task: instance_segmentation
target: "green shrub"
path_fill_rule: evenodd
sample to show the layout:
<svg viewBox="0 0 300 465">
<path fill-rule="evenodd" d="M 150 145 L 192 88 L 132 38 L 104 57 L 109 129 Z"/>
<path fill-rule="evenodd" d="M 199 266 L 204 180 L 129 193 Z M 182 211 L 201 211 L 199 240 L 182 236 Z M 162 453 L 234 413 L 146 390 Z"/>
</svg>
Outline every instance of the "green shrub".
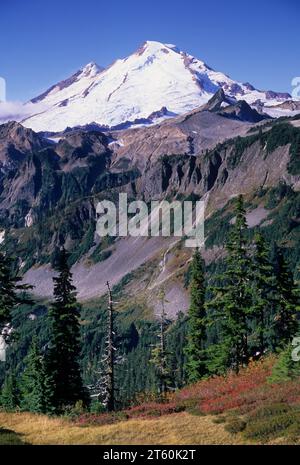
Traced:
<svg viewBox="0 0 300 465">
<path fill-rule="evenodd" d="M 90 409 L 90 413 L 94 413 L 99 414 L 106 412 L 106 410 L 105 406 L 98 401 L 93 401 L 91 404 Z"/>
<path fill-rule="evenodd" d="M 267 440 L 273 437 L 285 436 L 291 439 L 296 440 L 300 435 L 300 422 L 299 407 L 292 407 L 283 403 L 277 403 L 265 406 L 249 414 L 246 419 L 247 426 L 246 427 L 244 433 L 245 438 L 255 440 Z"/>
<path fill-rule="evenodd" d="M 294 422 L 286 429 L 285 436 L 289 439 L 294 442 L 298 441 L 300 437 L 300 420 L 298 419 Z"/>
<path fill-rule="evenodd" d="M 98 263 L 99 262 L 104 261 L 109 258 L 112 254 L 112 250 L 105 250 L 103 251 L 96 251 L 98 252 L 93 254 L 92 253 L 91 258 L 94 263 Z"/>
<path fill-rule="evenodd" d="M 268 418 L 266 418 L 248 423 L 244 432 L 245 437 L 248 439 L 264 440 L 268 439 L 273 436 L 277 436 L 283 433 L 289 427 L 294 423 L 295 419 L 294 414 L 283 414 Z"/>
<path fill-rule="evenodd" d="M 225 426 L 225 430 L 230 433 L 232 434 L 236 434 L 245 430 L 247 424 L 246 421 L 243 420 L 239 418 L 237 418 L 230 420 Z"/>
<path fill-rule="evenodd" d="M 65 417 L 70 419 L 74 419 L 85 413 L 86 410 L 83 404 L 83 402 L 84 401 L 80 400 L 76 402 L 74 406 L 67 406 L 64 410 L 64 415 Z"/>
<path fill-rule="evenodd" d="M 201 408 L 194 406 L 196 407 L 190 407 L 186 409 L 186 412 L 192 415 L 197 416 L 204 416 L 204 413 L 199 409 Z"/>
<path fill-rule="evenodd" d="M 0 428 L 0 445 L 25 445 L 20 436 L 21 435 L 19 435 L 13 431 L 4 428 Z"/>
<path fill-rule="evenodd" d="M 290 343 L 286 348 L 286 349 L 281 352 L 276 363 L 273 368 L 272 373 L 268 380 L 271 383 L 275 383 L 286 382 L 296 378 L 300 376 L 300 362 L 297 362 L 292 359 L 292 353 L 293 347 Z"/>
<path fill-rule="evenodd" d="M 282 403 L 274 403 L 260 408 L 256 410 L 248 415 L 248 420 L 253 421 L 264 419 L 268 419 L 270 417 L 280 415 L 291 411 L 292 410 L 290 406 L 286 404 Z"/>
</svg>

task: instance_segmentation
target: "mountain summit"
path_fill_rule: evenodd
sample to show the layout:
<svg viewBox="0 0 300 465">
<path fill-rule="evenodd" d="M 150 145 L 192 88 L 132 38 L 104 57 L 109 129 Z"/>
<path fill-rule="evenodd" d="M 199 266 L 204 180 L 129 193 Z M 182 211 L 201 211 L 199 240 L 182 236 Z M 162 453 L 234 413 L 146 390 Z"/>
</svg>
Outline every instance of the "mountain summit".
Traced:
<svg viewBox="0 0 300 465">
<path fill-rule="evenodd" d="M 67 79 L 53 86 L 41 95 L 35 98 L 30 102 L 39 104 L 39 112 L 24 121 L 25 125 L 37 131 L 61 131 L 68 127 L 88 124 L 93 122 L 111 127 L 122 123 L 145 119 L 164 108 L 166 109 L 161 118 L 165 118 L 171 115 L 179 115 L 190 111 L 207 103 L 218 90 L 222 89 L 227 97 L 245 101 L 252 106 L 258 106 L 266 112 L 266 107 L 271 109 L 292 98 L 287 94 L 256 90 L 251 84 L 234 81 L 225 74 L 213 70 L 202 61 L 180 50 L 174 45 L 147 40 L 136 52 L 124 59 L 119 59 L 104 70 L 94 63 L 89 64 Z M 44 109 L 41 113 L 41 103 Z"/>
</svg>

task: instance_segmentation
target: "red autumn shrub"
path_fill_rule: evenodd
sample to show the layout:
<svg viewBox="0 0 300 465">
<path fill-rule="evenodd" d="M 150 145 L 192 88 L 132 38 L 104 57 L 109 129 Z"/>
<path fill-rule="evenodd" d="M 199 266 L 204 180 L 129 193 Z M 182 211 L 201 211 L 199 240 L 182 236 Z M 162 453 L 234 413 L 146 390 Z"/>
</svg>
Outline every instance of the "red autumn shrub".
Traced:
<svg viewBox="0 0 300 465">
<path fill-rule="evenodd" d="M 252 363 L 238 374 L 229 373 L 225 376 L 216 376 L 189 386 L 173 394 L 169 394 L 163 403 L 148 397 L 144 402 L 117 413 L 91 414 L 82 414 L 75 420 L 78 425 L 105 425 L 128 419 L 139 418 L 148 418 L 173 414 L 183 411 L 192 412 L 196 414 L 215 414 L 235 409 L 240 414 L 248 413 L 270 404 L 283 403 L 294 405 L 300 404 L 300 386 L 299 379 L 272 385 L 268 380 L 276 357 L 269 357 L 268 359 Z"/>
<path fill-rule="evenodd" d="M 199 403 L 199 408 L 205 413 L 221 413 L 226 410 L 236 408 L 240 408 L 247 404 L 251 404 L 257 401 L 255 391 L 266 386 L 266 381 L 271 372 L 274 361 L 271 357 L 269 360 L 262 362 L 254 362 L 240 372 L 240 374 L 230 373 L 226 376 L 219 376 L 210 378 L 207 380 L 201 381 L 180 391 L 176 397 L 181 400 L 194 399 Z"/>
<path fill-rule="evenodd" d="M 300 387 L 299 380 L 290 381 L 277 384 L 271 384 L 267 381 L 271 373 L 275 360 L 273 356 L 266 360 L 255 362 L 251 364 L 237 375 L 234 373 L 230 373 L 226 376 L 222 377 L 220 376 L 211 378 L 188 387 L 176 394 L 177 398 L 181 400 L 193 399 L 197 401 L 201 412 L 209 414 L 222 413 L 227 410 L 237 409 L 240 413 L 245 413 L 269 403 L 284 402 L 291 404 L 296 404 L 300 402 Z"/>
<path fill-rule="evenodd" d="M 149 417 L 166 415 L 179 412 L 184 410 L 184 407 L 180 405 L 175 401 L 169 401 L 171 402 L 162 403 L 156 402 L 152 402 L 145 404 L 132 407 L 126 411 L 129 418 L 144 418 Z"/>
</svg>

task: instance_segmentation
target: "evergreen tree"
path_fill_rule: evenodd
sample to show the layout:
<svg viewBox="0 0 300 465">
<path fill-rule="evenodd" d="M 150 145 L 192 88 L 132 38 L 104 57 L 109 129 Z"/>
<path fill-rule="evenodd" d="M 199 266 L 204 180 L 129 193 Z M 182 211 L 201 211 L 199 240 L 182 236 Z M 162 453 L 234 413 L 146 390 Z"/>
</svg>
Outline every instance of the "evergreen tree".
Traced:
<svg viewBox="0 0 300 465">
<path fill-rule="evenodd" d="M 2 252 L 0 252 L 0 333 L 4 338 L 8 339 L 9 332 L 4 330 L 11 322 L 11 312 L 13 308 L 22 303 L 27 303 L 30 301 L 24 297 L 21 292 L 31 289 L 31 286 L 20 284 L 21 278 L 17 276 L 13 273 L 13 265 L 12 260 Z"/>
<path fill-rule="evenodd" d="M 264 238 L 260 232 L 255 235 L 254 241 L 255 249 L 253 257 L 252 284 L 252 304 L 251 315 L 254 319 L 254 344 L 261 355 L 263 355 L 268 345 L 270 338 L 270 327 L 272 308 L 272 297 L 274 290 L 274 283 L 273 268 L 270 262 L 269 257 L 270 253 L 265 242 Z"/>
<path fill-rule="evenodd" d="M 204 347 L 206 336 L 206 319 L 205 296 L 205 291 L 204 262 L 197 248 L 193 257 L 191 268 L 191 301 L 188 316 L 188 323 L 187 344 L 185 352 L 187 359 L 185 369 L 188 383 L 193 383 L 199 380 L 207 373 L 206 358 Z"/>
<path fill-rule="evenodd" d="M 19 391 L 17 383 L 17 379 L 15 373 L 11 372 L 6 375 L 2 388 L 1 397 L 1 404 L 4 409 L 8 411 L 14 411 L 18 406 L 19 408 L 20 398 Z"/>
<path fill-rule="evenodd" d="M 38 347 L 37 338 L 34 337 L 27 356 L 25 359 L 25 368 L 22 376 L 20 385 L 22 397 L 21 398 L 21 408 L 24 410 L 39 413 L 47 413 L 51 412 L 49 379 L 46 370 L 45 360 Z"/>
<path fill-rule="evenodd" d="M 274 320 L 275 341 L 276 347 L 283 348 L 288 344 L 296 333 L 298 329 L 297 312 L 299 308 L 299 303 L 298 290 L 295 284 L 292 272 L 289 268 L 285 259 L 281 248 L 277 247 L 276 261 L 275 265 L 276 289 L 275 297 L 276 301 L 276 314 Z"/>
<path fill-rule="evenodd" d="M 57 266 L 58 276 L 53 278 L 54 284 L 54 301 L 49 312 L 51 334 L 47 359 L 47 372 L 50 378 L 51 394 L 51 404 L 57 411 L 61 411 L 68 406 L 74 406 L 77 401 L 88 402 L 87 396 L 82 381 L 79 364 L 80 348 L 80 329 L 79 320 L 80 314 L 79 305 L 76 299 L 76 291 L 72 281 L 72 275 L 68 263 L 68 255 L 63 248 Z"/>
<path fill-rule="evenodd" d="M 293 348 L 292 344 L 289 343 L 284 350 L 280 353 L 278 358 L 272 370 L 272 373 L 268 381 L 275 383 L 280 382 L 286 382 L 295 378 L 300 377 L 300 361 L 295 361 L 292 356 Z"/>
<path fill-rule="evenodd" d="M 168 326 L 168 322 L 166 317 L 165 306 L 166 299 L 165 296 L 165 290 L 163 289 L 159 292 L 159 297 L 161 304 L 160 329 L 158 334 L 159 342 L 151 352 L 151 357 L 150 362 L 154 365 L 158 381 L 160 395 L 163 397 L 167 391 L 170 387 L 171 383 L 171 375 L 168 362 L 168 353 L 166 347 L 166 331 Z"/>
<path fill-rule="evenodd" d="M 220 362 L 226 363 L 227 367 L 233 368 L 238 373 L 241 366 L 246 365 L 249 360 L 248 338 L 249 334 L 249 323 L 248 319 L 252 306 L 250 281 L 251 279 L 251 264 L 247 249 L 248 245 L 246 236 L 247 226 L 244 205 L 242 196 L 239 196 L 236 201 L 235 211 L 236 215 L 234 224 L 226 247 L 227 253 L 225 260 L 225 271 L 217 278 L 221 285 L 213 289 L 214 297 L 207 307 L 213 309 L 209 319 L 213 323 L 219 322 L 221 326 L 221 344 L 218 344 L 217 349 L 216 356 L 221 357 Z M 220 369 L 220 365 L 216 359 L 215 364 Z"/>
<path fill-rule="evenodd" d="M 188 329 L 188 321 L 186 315 L 180 311 L 177 315 L 177 319 L 171 326 L 167 334 L 167 349 L 169 356 L 168 364 L 174 380 L 174 388 L 181 388 L 185 384 L 186 378 L 186 360 L 187 358 L 186 353 L 186 349 Z"/>
</svg>

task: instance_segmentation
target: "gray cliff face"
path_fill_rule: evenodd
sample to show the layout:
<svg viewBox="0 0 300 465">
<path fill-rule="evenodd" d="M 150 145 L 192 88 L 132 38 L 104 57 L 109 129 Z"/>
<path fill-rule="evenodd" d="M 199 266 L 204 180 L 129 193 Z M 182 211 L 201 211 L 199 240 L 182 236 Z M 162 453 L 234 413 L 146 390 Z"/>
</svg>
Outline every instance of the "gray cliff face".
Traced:
<svg viewBox="0 0 300 465">
<path fill-rule="evenodd" d="M 19 166 L 25 158 L 27 154 L 40 150 L 50 144 L 41 138 L 30 129 L 24 128 L 21 124 L 14 122 L 10 122 L 0 126 L 0 160 L 1 172 L 7 172 Z"/>
</svg>

